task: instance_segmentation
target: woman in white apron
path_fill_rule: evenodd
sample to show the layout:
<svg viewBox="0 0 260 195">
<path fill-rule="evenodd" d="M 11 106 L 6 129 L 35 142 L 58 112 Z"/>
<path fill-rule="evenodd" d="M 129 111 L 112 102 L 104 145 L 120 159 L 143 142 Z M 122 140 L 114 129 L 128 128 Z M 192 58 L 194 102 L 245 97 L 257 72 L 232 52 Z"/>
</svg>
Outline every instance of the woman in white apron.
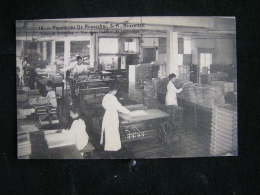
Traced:
<svg viewBox="0 0 260 195">
<path fill-rule="evenodd" d="M 118 90 L 119 86 L 115 84 L 114 84 L 110 87 L 110 91 L 104 96 L 102 103 L 102 105 L 105 110 L 105 112 L 102 123 L 102 128 L 100 144 L 102 145 L 104 141 L 104 150 L 107 151 L 117 151 L 121 149 L 121 143 L 119 129 L 119 119 L 118 112 L 123 112 L 121 113 L 129 114 L 130 112 L 128 109 L 121 105 L 121 104 L 117 99 L 116 94 Z"/>
<path fill-rule="evenodd" d="M 182 88 L 178 89 L 175 87 L 174 82 L 176 79 L 176 75 L 173 73 L 169 75 L 169 81 L 167 87 L 167 91 L 166 96 L 165 103 L 168 107 L 168 105 L 173 105 L 177 106 L 178 105 L 177 100 L 177 93 L 180 93 L 182 90 Z"/>
</svg>

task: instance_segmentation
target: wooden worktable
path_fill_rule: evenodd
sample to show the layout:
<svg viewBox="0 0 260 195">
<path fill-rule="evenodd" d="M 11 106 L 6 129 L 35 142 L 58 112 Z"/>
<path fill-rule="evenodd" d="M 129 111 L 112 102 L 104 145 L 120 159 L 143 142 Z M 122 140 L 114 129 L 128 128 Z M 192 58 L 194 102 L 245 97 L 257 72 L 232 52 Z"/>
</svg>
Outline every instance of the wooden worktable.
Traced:
<svg viewBox="0 0 260 195">
<path fill-rule="evenodd" d="M 121 123 L 131 123 L 144 121 L 148 120 L 152 120 L 156 119 L 169 117 L 169 114 L 158 109 L 146 109 L 148 110 L 143 110 L 148 114 L 146 115 L 135 117 L 133 117 L 129 115 L 121 113 L 119 115 L 122 120 Z"/>
<path fill-rule="evenodd" d="M 69 145 L 58 147 L 52 148 L 48 148 L 48 146 L 46 142 L 44 132 L 42 131 L 38 132 L 35 132 L 30 135 L 32 151 L 31 158 L 34 159 L 83 159 L 83 158 L 78 150 L 77 150 L 75 145 Z"/>
<path fill-rule="evenodd" d="M 18 120 L 17 125 L 17 134 L 18 136 L 25 133 L 29 134 L 31 147 L 31 155 L 27 158 L 34 159 L 81 159 L 83 158 L 78 150 L 77 150 L 75 145 L 69 145 L 60 147 L 52 148 L 48 148 L 48 146 L 46 142 L 45 137 L 44 131 L 39 129 L 37 124 L 35 123 L 37 122 L 32 119 L 28 119 L 24 120 Z"/>
</svg>

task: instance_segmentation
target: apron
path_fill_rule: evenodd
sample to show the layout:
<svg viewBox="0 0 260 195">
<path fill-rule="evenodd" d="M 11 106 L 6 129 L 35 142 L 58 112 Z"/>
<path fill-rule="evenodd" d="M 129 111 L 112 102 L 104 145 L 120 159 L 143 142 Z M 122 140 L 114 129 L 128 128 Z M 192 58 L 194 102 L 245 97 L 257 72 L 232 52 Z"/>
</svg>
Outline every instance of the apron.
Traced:
<svg viewBox="0 0 260 195">
<path fill-rule="evenodd" d="M 166 105 L 177 105 L 175 106 L 179 105 L 177 103 L 177 96 L 176 94 L 177 90 L 172 82 L 173 81 L 169 81 L 168 85 L 167 86 L 167 90 L 165 102 Z"/>
<path fill-rule="evenodd" d="M 102 128 L 100 144 L 104 144 L 104 150 L 107 151 L 117 151 L 121 149 L 121 143 L 119 129 L 119 119 L 117 107 L 117 99 L 108 94 L 106 95 L 105 95 L 102 102 L 102 106 L 105 108 L 105 112 L 102 123 Z"/>
</svg>

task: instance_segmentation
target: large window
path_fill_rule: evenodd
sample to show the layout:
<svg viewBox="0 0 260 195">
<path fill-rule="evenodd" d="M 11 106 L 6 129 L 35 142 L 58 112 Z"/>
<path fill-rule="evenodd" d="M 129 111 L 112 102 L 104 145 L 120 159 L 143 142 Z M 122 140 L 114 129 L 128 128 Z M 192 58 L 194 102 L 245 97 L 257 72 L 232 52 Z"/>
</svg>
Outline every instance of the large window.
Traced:
<svg viewBox="0 0 260 195">
<path fill-rule="evenodd" d="M 192 51 L 191 46 L 191 39 L 186 39 L 185 37 L 184 42 L 184 54 L 191 54 L 191 49 Z"/>
<path fill-rule="evenodd" d="M 118 42 L 119 42 L 118 38 L 99 38 L 99 54 L 115 54 L 119 53 L 119 46 Z"/>
<path fill-rule="evenodd" d="M 56 50 L 55 58 L 55 62 L 57 71 L 60 72 L 64 65 L 64 41 L 56 41 L 55 46 L 56 47 L 55 52 Z"/>
<path fill-rule="evenodd" d="M 200 53 L 200 68 L 201 66 L 200 71 L 201 73 L 208 74 L 210 70 L 210 66 L 212 63 L 212 54 L 210 53 Z"/>
<path fill-rule="evenodd" d="M 129 38 L 125 40 L 124 43 L 124 52 L 131 53 L 137 53 L 138 51 L 137 43 L 137 39 L 131 38 Z"/>
<path fill-rule="evenodd" d="M 118 69 L 118 56 L 114 55 L 102 55 L 104 56 L 99 56 L 99 63 L 102 67 L 103 70 L 114 70 Z"/>
<path fill-rule="evenodd" d="M 70 48 L 71 56 L 71 60 L 75 60 L 76 56 L 80 55 L 81 56 L 85 58 L 89 59 L 90 51 L 90 41 L 71 41 L 71 50 Z"/>
</svg>

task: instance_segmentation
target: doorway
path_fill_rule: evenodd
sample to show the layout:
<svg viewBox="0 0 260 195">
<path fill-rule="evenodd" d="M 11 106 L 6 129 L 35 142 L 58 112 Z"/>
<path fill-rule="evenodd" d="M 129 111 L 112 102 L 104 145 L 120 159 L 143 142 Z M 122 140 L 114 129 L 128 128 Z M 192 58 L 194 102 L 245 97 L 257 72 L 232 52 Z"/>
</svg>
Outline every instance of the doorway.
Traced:
<svg viewBox="0 0 260 195">
<path fill-rule="evenodd" d="M 212 63 L 212 53 L 200 53 L 199 60 L 200 58 L 199 62 L 200 66 L 200 73 L 203 74 L 209 74 L 210 72 L 210 66 Z"/>
<path fill-rule="evenodd" d="M 154 61 L 156 61 L 156 48 L 143 48 L 143 63 L 150 63 Z"/>
</svg>

